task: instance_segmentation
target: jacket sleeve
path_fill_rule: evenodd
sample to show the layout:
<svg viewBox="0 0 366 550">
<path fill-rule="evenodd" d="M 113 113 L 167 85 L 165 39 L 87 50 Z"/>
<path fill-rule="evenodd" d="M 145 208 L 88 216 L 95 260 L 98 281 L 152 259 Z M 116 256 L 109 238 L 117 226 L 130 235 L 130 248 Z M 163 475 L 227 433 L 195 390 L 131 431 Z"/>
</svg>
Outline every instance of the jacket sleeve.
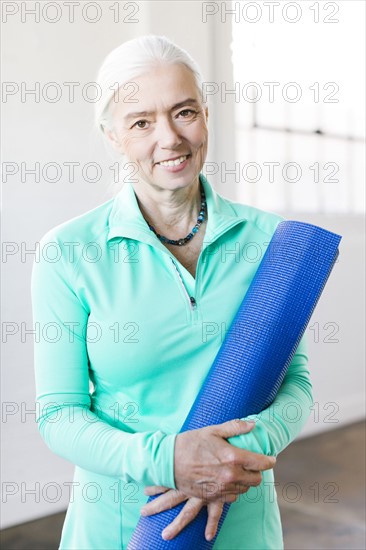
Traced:
<svg viewBox="0 0 366 550">
<path fill-rule="evenodd" d="M 304 333 L 278 392 L 274 400 L 270 406 L 259 413 L 247 416 L 244 420 L 254 420 L 256 424 L 251 432 L 228 438 L 229 443 L 235 446 L 255 452 L 273 456 L 277 456 L 283 449 L 291 443 L 300 432 L 309 416 L 313 402 L 312 386 L 307 365 L 308 361 L 307 348 L 307 335 Z"/>
<path fill-rule="evenodd" d="M 119 477 L 128 482 L 132 480 L 144 485 L 161 485 L 174 488 L 173 454 L 176 434 L 166 434 L 160 431 L 128 433 L 105 422 L 91 409 L 92 400 L 89 390 L 89 365 L 86 341 L 86 330 L 89 313 L 86 305 L 81 302 L 73 284 L 73 267 L 65 252 L 61 256 L 62 246 L 49 238 L 47 233 L 40 241 L 41 254 L 33 264 L 31 286 L 33 321 L 40 335 L 35 339 L 34 350 L 36 391 L 37 421 L 39 431 L 46 444 L 53 452 L 80 467 L 99 474 Z"/>
</svg>

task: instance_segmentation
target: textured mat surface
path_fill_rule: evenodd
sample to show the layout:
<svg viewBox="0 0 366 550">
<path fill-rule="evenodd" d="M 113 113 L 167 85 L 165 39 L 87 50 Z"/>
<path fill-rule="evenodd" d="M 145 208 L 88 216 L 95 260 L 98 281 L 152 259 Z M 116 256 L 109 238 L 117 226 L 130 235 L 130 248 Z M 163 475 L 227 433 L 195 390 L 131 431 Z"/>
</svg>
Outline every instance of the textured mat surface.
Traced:
<svg viewBox="0 0 366 550">
<path fill-rule="evenodd" d="M 307 223 L 292 221 L 283 221 L 278 225 L 260 265 L 219 350 L 203 385 L 182 427 L 181 432 L 224 422 L 232 419 L 259 413 L 273 401 L 294 355 L 338 255 L 339 235 Z M 182 550 L 190 547 L 196 550 L 208 550 L 213 548 L 217 535 L 211 542 L 206 541 L 204 534 L 207 521 L 207 507 L 203 508 L 197 517 L 174 539 L 165 542 L 161 537 L 161 532 L 178 514 L 186 503 L 182 503 L 172 509 L 147 517 L 141 517 L 128 545 L 129 550 L 157 550 L 169 548 Z M 231 505 L 225 503 L 217 534 Z"/>
</svg>

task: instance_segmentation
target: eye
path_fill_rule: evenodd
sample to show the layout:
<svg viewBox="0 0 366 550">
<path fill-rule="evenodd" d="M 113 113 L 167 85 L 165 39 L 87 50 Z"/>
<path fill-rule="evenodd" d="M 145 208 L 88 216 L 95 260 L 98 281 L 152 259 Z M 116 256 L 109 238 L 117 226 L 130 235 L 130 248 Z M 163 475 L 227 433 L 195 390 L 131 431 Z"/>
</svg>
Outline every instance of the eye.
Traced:
<svg viewBox="0 0 366 550">
<path fill-rule="evenodd" d="M 149 122 L 147 121 L 142 119 L 137 121 L 133 124 L 132 128 L 136 127 L 141 129 L 145 129 L 147 127 L 145 126 L 140 126 L 141 122 L 142 124 L 146 124 Z"/>
<path fill-rule="evenodd" d="M 188 118 L 186 117 L 192 115 L 196 113 L 197 112 L 191 109 L 185 109 L 179 112 L 179 116 L 180 115 L 183 113 L 189 114 L 185 116 L 182 117 L 184 118 Z"/>
</svg>

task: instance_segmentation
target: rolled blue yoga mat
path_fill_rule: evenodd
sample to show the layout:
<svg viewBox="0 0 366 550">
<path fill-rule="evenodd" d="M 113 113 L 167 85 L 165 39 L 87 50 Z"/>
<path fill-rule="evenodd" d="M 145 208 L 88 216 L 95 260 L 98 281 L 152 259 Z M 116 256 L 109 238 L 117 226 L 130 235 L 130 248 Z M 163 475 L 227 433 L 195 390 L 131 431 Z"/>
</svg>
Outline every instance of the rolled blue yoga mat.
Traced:
<svg viewBox="0 0 366 550">
<path fill-rule="evenodd" d="M 182 427 L 181 432 L 221 423 L 233 419 L 259 413 L 271 404 L 277 393 L 302 337 L 336 260 L 341 236 L 310 224 L 294 221 L 284 221 L 279 223 L 248 290 L 227 333 L 201 389 Z M 171 509 L 152 516 L 141 517 L 128 545 L 129 550 L 187 549 L 208 550 L 212 548 L 231 504 L 225 503 L 216 536 L 212 541 L 206 541 L 204 534 L 207 521 L 207 506 L 203 507 L 197 517 L 178 535 L 170 541 L 164 541 L 161 536 L 163 529 L 174 520 L 184 506 L 184 502 Z M 149 497 L 148 502 L 159 496 Z"/>
</svg>

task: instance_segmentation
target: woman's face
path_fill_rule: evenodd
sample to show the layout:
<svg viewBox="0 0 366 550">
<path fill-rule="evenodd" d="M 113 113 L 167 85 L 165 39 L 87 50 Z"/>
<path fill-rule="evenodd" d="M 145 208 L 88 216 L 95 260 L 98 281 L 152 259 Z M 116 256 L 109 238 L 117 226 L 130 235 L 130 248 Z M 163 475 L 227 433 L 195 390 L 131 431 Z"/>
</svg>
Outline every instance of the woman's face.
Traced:
<svg viewBox="0 0 366 550">
<path fill-rule="evenodd" d="M 207 125 L 208 108 L 203 106 L 191 71 L 183 65 L 177 64 L 168 66 L 159 66 L 136 78 L 119 89 L 118 103 L 112 105 L 114 132 L 106 132 L 116 149 L 127 157 L 127 161 L 134 163 L 138 172 L 132 176 L 155 187 L 167 189 L 175 189 L 192 185 L 198 181 L 198 175 L 202 169 L 207 153 L 208 130 Z M 168 166 L 160 162 L 178 158 L 184 157 L 178 165 Z"/>
</svg>

